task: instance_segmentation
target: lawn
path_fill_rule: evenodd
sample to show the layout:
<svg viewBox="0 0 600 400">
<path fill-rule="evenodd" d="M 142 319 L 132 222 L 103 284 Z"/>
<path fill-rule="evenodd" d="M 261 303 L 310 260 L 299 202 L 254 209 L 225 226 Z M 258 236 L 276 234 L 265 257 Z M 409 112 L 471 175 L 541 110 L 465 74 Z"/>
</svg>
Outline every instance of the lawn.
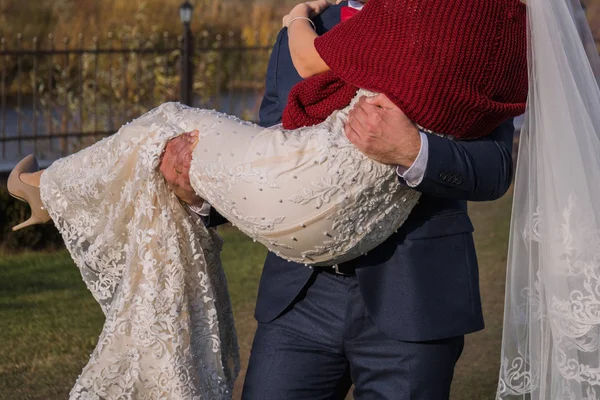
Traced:
<svg viewBox="0 0 600 400">
<path fill-rule="evenodd" d="M 28 253 L 16 255 L 0 255 L 0 399 L 20 400 L 31 399 L 65 399 L 69 391 L 95 344 L 103 322 L 102 312 L 86 289 L 77 270 L 65 251 L 50 253 Z M 510 196 L 492 203 L 471 204 L 470 209 L 476 229 L 476 242 L 479 254 L 482 292 L 487 327 L 484 331 L 467 337 L 465 350 L 457 368 L 452 398 L 456 400 L 493 399 L 497 377 L 502 320 L 505 266 L 510 206 Z M 255 325 L 253 313 L 260 270 L 266 253 L 263 247 L 254 243 L 232 228 L 225 228 L 220 231 L 226 242 L 223 254 L 223 264 L 227 272 L 244 366 L 247 360 Z M 238 394 L 243 378 L 242 374 L 236 387 Z"/>
</svg>

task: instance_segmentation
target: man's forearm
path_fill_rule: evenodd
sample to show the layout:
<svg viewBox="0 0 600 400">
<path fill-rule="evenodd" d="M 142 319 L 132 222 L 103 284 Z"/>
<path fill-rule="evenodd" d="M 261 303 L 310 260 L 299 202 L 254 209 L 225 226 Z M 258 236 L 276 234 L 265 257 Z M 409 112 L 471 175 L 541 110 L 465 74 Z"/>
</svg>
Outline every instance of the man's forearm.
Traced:
<svg viewBox="0 0 600 400">
<path fill-rule="evenodd" d="M 423 180 L 414 188 L 423 193 L 445 198 L 472 201 L 488 201 L 495 200 L 503 196 L 509 188 L 512 181 L 513 166 L 512 161 L 512 142 L 514 129 L 511 121 L 507 121 L 491 135 L 481 139 L 464 141 L 455 141 L 433 135 L 428 135 L 429 157 Z"/>
</svg>

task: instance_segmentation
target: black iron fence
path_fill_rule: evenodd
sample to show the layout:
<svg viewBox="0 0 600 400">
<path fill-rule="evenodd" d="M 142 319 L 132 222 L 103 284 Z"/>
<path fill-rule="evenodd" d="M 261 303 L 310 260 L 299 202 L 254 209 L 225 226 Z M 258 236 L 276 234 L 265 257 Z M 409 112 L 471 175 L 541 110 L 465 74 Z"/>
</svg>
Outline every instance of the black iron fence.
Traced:
<svg viewBox="0 0 600 400">
<path fill-rule="evenodd" d="M 260 99 L 264 90 L 264 77 L 272 40 L 246 36 L 233 31 L 221 33 L 202 32 L 193 38 L 186 23 L 182 37 L 174 37 L 166 34 L 149 38 L 119 36 L 110 34 L 104 38 L 93 37 L 88 39 L 81 34 L 74 39 L 50 37 L 26 39 L 20 35 L 14 39 L 0 38 L 0 172 L 8 170 L 25 154 L 34 153 L 46 164 L 114 132 L 124 123 L 166 101 L 180 101 L 194 106 L 217 109 L 249 120 L 256 120 Z"/>
</svg>

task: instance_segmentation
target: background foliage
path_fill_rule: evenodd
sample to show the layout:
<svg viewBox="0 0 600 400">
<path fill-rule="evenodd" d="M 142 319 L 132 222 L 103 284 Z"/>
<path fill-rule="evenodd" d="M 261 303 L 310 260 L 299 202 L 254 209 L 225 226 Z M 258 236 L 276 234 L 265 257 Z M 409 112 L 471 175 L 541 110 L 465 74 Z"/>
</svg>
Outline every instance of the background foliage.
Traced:
<svg viewBox="0 0 600 400">
<path fill-rule="evenodd" d="M 182 31 L 177 8 L 184 0 L 139 0 L 135 1 L 121 0 L 37 0 L 33 1 L 13 0 L 0 0 L 0 35 L 8 39 L 16 38 L 17 33 L 23 34 L 25 38 L 45 38 L 52 33 L 56 38 L 70 37 L 82 33 L 87 36 L 105 37 L 110 32 L 114 33 L 123 31 L 148 37 L 152 35 L 162 35 L 165 31 L 175 37 Z M 210 31 L 218 30 L 223 31 L 232 30 L 259 32 L 261 37 L 270 37 L 273 31 L 278 31 L 281 25 L 281 18 L 295 2 L 287 0 L 246 1 L 232 0 L 190 0 L 194 7 L 194 13 L 192 19 L 192 28 L 200 31 L 206 29 Z"/>
</svg>

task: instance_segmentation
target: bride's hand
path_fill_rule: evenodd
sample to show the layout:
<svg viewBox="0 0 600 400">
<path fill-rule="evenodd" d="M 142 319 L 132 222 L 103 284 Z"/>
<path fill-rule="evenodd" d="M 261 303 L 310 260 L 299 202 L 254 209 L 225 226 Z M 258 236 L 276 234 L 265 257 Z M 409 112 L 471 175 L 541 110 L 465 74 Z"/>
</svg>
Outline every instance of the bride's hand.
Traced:
<svg viewBox="0 0 600 400">
<path fill-rule="evenodd" d="M 296 17 L 313 18 L 320 14 L 332 4 L 326 0 L 316 0 L 314 1 L 310 1 L 303 3 L 301 3 L 294 7 L 290 13 L 283 17 L 283 27 L 288 27 L 290 22 Z"/>
<path fill-rule="evenodd" d="M 205 201 L 197 195 L 191 186 L 189 175 L 190 164 L 192 159 L 192 152 L 198 141 L 198 130 L 193 132 L 185 133 L 170 140 L 167 144 L 164 151 L 159 168 L 167 183 L 172 190 L 181 201 L 190 205 L 201 206 Z"/>
</svg>

